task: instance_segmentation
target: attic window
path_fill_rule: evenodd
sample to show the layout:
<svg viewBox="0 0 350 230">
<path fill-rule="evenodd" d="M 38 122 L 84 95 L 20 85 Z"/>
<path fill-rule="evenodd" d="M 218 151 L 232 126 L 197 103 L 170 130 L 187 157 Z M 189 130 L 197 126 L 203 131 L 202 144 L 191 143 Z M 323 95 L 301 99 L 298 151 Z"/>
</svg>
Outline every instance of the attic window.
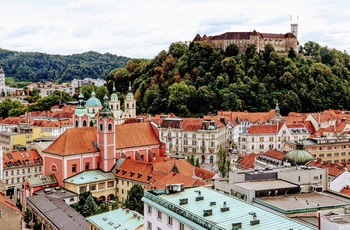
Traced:
<svg viewBox="0 0 350 230">
<path fill-rule="evenodd" d="M 138 178 L 139 179 L 142 175 L 142 173 L 138 173 L 137 179 Z"/>
<path fill-rule="evenodd" d="M 147 181 L 149 181 L 152 177 L 152 175 L 148 175 L 150 176 L 147 176 Z"/>
<path fill-rule="evenodd" d="M 117 175 L 120 171 L 120 169 L 116 169 L 116 173 Z"/>
<path fill-rule="evenodd" d="M 204 217 L 209 216 L 213 215 L 212 214 L 212 209 L 208 209 L 210 210 L 203 210 L 203 215 Z"/>
<path fill-rule="evenodd" d="M 179 205 L 188 204 L 188 198 L 184 198 L 182 199 L 179 200 Z"/>
<path fill-rule="evenodd" d="M 125 175 L 127 172 L 127 170 L 122 170 L 122 175 Z"/>
<path fill-rule="evenodd" d="M 132 177 L 135 173 L 136 172 L 130 172 L 130 177 Z"/>
</svg>

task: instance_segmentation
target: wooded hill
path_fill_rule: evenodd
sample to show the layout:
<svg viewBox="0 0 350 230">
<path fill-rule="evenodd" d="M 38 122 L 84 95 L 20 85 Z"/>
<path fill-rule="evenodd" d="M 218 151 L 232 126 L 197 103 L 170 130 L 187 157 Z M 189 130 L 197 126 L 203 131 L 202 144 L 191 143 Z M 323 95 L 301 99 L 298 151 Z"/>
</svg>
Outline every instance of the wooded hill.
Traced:
<svg viewBox="0 0 350 230">
<path fill-rule="evenodd" d="M 36 52 L 23 52 L 11 51 L 3 49 L 0 49 L 0 66 L 5 72 L 5 77 L 13 77 L 16 82 L 22 81 L 27 82 L 51 81 L 56 83 L 69 82 L 74 79 L 93 78 L 93 79 L 100 78 L 105 79 L 108 73 L 113 69 L 120 67 L 125 67 L 126 62 L 131 58 L 114 55 L 108 53 L 102 54 L 91 51 L 80 54 L 66 55 L 53 55 Z"/>
<path fill-rule="evenodd" d="M 291 49 L 288 55 L 283 56 L 278 54 L 271 45 L 266 45 L 264 53 L 256 53 L 254 45 L 250 46 L 244 54 L 239 54 L 237 46 L 233 44 L 228 47 L 225 52 L 214 50 L 210 44 L 193 42 L 188 45 L 180 42 L 170 44 L 168 51 L 162 51 L 152 60 L 134 59 L 128 62 L 125 69 L 115 69 L 107 76 L 109 93 L 114 81 L 118 92 L 126 93 L 129 80 L 133 83 L 133 91 L 137 101 L 137 112 L 145 114 L 168 113 L 172 112 L 179 116 L 186 117 L 195 117 L 210 114 L 214 114 L 219 110 L 241 111 L 246 110 L 252 112 L 273 110 L 278 100 L 282 115 L 287 114 L 291 111 L 300 112 L 316 112 L 331 109 L 350 110 L 350 74 L 349 70 L 350 58 L 347 53 L 321 46 L 314 42 L 308 42 L 301 46 L 298 53 Z"/>
</svg>

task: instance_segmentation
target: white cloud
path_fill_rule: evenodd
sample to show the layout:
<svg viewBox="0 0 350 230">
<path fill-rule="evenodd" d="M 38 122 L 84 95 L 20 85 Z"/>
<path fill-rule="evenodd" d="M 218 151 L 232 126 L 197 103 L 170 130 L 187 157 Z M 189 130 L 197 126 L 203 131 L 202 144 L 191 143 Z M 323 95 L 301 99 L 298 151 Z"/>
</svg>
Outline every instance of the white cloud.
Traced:
<svg viewBox="0 0 350 230">
<path fill-rule="evenodd" d="M 344 0 L 312 0 L 308 1 L 300 0 L 291 1 L 263 0 L 247 0 L 243 1 L 221 0 L 216 1 L 210 0 L 151 0 L 147 1 L 135 0 L 37 0 L 33 1 L 21 0 L 12 0 L 2 2 L 2 8 L 0 33 L 1 37 L 0 48 L 22 51 L 44 52 L 54 54 L 64 54 L 81 53 L 91 50 L 103 53 L 107 52 L 123 56 L 135 58 L 152 58 L 163 50 L 167 50 L 172 42 L 192 40 L 197 33 L 201 34 L 214 35 L 230 31 L 251 31 L 255 29 L 259 32 L 274 33 L 285 33 L 290 31 L 290 14 L 294 22 L 298 19 L 299 27 L 299 41 L 301 45 L 308 41 L 313 41 L 330 48 L 350 51 L 349 41 L 350 37 L 348 14 L 350 3 Z"/>
</svg>

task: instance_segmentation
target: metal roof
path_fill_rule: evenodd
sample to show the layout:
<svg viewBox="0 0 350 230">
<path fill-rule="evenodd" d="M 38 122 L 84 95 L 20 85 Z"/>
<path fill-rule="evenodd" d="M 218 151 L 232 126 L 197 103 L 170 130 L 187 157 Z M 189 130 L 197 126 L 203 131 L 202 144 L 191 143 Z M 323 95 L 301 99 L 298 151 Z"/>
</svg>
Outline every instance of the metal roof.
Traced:
<svg viewBox="0 0 350 230">
<path fill-rule="evenodd" d="M 202 229 L 206 225 L 212 225 L 211 229 L 232 229 L 232 223 L 241 223 L 242 229 L 266 230 L 267 229 L 288 229 L 299 230 L 314 229 L 310 227 L 285 217 L 258 207 L 239 199 L 205 187 L 196 187 L 194 188 L 190 188 L 178 193 L 162 195 L 157 196 L 146 191 L 143 200 L 146 203 L 153 205 L 157 208 L 162 208 L 162 211 L 174 218 L 180 214 L 181 218 L 179 220 L 195 229 Z M 254 212 L 259 223 L 255 225 L 251 225 Z M 188 198 L 188 203 L 180 205 L 179 200 Z M 212 210 L 212 215 L 204 216 L 205 210 Z M 225 201 L 229 210 L 223 212 L 222 209 Z M 196 201 L 199 191 L 203 199 Z M 205 223 L 201 225 L 198 223 Z"/>
<path fill-rule="evenodd" d="M 87 170 L 89 171 L 84 171 L 73 176 L 64 180 L 64 182 L 78 185 L 81 184 L 85 184 L 89 183 L 94 182 L 109 180 L 114 180 L 115 178 L 115 176 L 110 172 L 103 172 L 99 170 Z"/>
<path fill-rule="evenodd" d="M 86 220 L 99 229 L 107 230 L 124 229 L 143 229 L 144 218 L 141 214 L 135 211 L 126 209 L 119 208 L 119 209 L 114 210 L 100 214 L 88 217 Z"/>
<path fill-rule="evenodd" d="M 33 187 L 45 185 L 58 183 L 57 179 L 56 178 L 53 174 L 48 174 L 50 175 L 43 175 L 27 178 L 27 180 L 29 184 L 30 187 Z"/>
<path fill-rule="evenodd" d="M 42 195 L 38 195 L 34 196 L 26 197 L 28 204 L 33 206 L 57 229 L 70 229 L 79 230 L 79 229 L 83 230 L 88 229 L 89 225 L 85 218 L 63 201 L 60 199 L 50 197 L 46 197 Z"/>
</svg>

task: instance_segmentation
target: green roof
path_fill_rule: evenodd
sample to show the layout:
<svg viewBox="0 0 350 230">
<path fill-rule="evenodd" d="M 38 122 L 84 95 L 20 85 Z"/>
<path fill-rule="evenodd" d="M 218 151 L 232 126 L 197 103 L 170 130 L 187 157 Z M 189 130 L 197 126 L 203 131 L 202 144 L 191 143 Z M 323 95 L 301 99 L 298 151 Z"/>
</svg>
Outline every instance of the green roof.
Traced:
<svg viewBox="0 0 350 230">
<path fill-rule="evenodd" d="M 101 101 L 97 98 L 95 96 L 95 92 L 92 92 L 91 96 L 86 102 L 85 106 L 88 107 L 94 107 L 94 106 L 98 107 L 102 107 L 102 105 Z"/>
<path fill-rule="evenodd" d="M 58 182 L 56 178 L 53 174 L 49 174 L 51 175 L 44 175 L 38 176 L 27 178 L 27 180 L 29 184 L 30 187 L 34 187 L 44 185 L 59 183 Z"/>
<path fill-rule="evenodd" d="M 87 221 L 92 224 L 99 229 L 108 230 L 123 229 L 121 230 L 128 229 L 139 229 L 139 230 L 143 229 L 143 225 L 144 219 L 142 215 L 136 211 L 119 208 L 119 209 L 92 216 L 86 218 Z"/>
<path fill-rule="evenodd" d="M 216 230 L 232 229 L 232 224 L 240 223 L 243 229 L 265 230 L 268 229 L 286 229 L 301 230 L 314 229 L 286 217 L 285 217 L 258 207 L 239 199 L 205 187 L 188 188 L 181 192 L 156 196 L 150 192 L 146 191 L 142 200 L 147 204 L 151 205 L 194 229 L 218 229 Z M 254 225 L 250 225 L 254 215 L 258 221 L 260 222 Z M 182 204 L 180 206 L 180 200 L 187 199 L 188 203 Z M 224 206 L 224 201 L 227 208 L 222 210 Z M 200 196 L 204 199 L 198 199 L 199 195 L 200 190 Z"/>
<path fill-rule="evenodd" d="M 77 174 L 64 180 L 64 182 L 78 185 L 83 184 L 108 180 L 114 180 L 115 178 L 115 176 L 110 172 L 105 172 L 98 170 L 89 170 Z"/>
</svg>

